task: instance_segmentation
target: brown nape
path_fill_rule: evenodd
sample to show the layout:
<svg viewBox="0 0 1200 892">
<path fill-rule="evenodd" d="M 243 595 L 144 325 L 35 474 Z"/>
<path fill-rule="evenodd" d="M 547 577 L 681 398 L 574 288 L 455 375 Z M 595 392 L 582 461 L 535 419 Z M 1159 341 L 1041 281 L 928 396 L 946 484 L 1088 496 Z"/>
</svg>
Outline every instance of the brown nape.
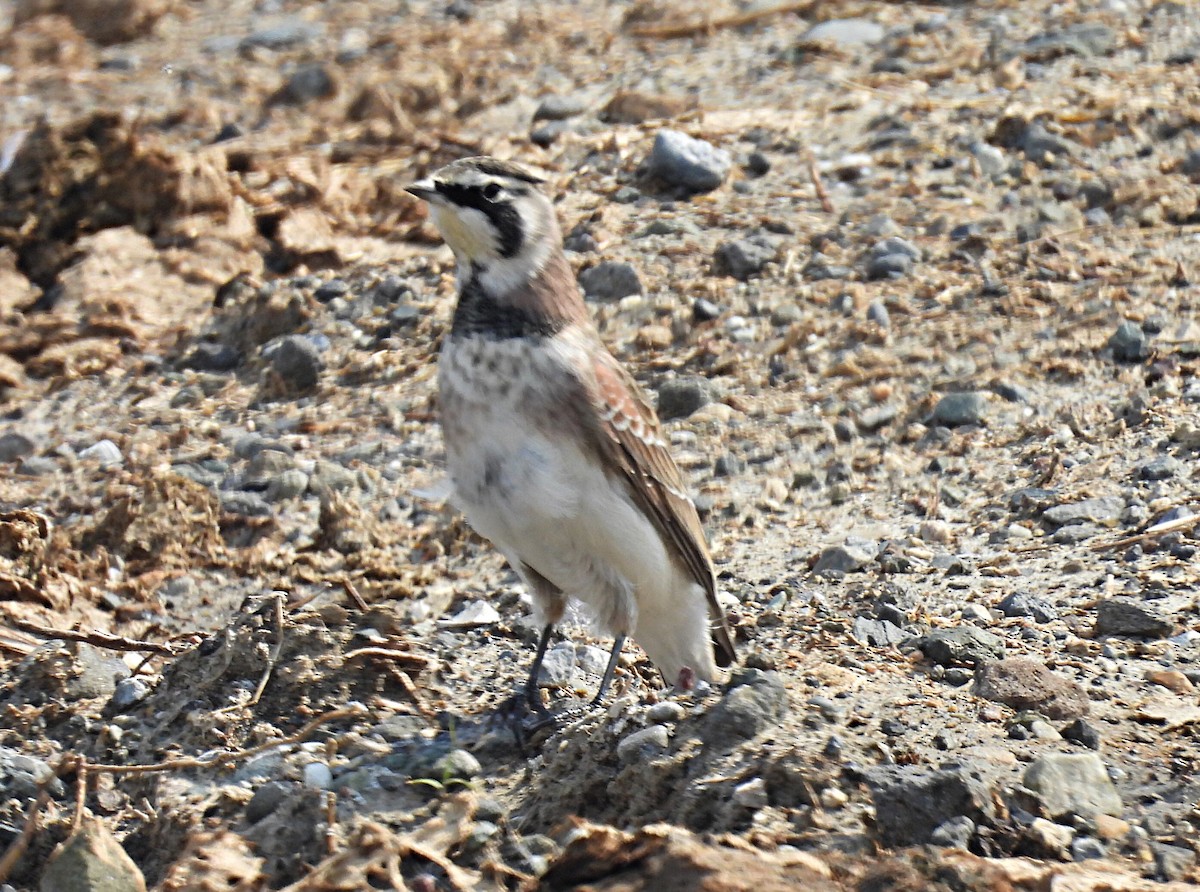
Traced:
<svg viewBox="0 0 1200 892">
<path fill-rule="evenodd" d="M 519 288 L 507 296 L 513 308 L 570 324 L 590 323 L 590 319 L 572 269 L 561 251 L 554 251 L 538 274 L 533 277 L 526 288 Z"/>
</svg>

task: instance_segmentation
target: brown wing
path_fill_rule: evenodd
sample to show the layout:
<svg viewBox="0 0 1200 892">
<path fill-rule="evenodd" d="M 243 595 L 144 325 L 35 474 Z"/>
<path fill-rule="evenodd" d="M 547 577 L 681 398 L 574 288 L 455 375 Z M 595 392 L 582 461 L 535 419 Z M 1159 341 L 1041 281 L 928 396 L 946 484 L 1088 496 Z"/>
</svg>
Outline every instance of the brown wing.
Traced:
<svg viewBox="0 0 1200 892">
<path fill-rule="evenodd" d="M 717 601 L 714 571 L 704 532 L 695 507 L 687 492 L 678 467 L 669 453 L 656 415 L 633 379 L 608 352 L 600 348 L 594 358 L 595 389 L 591 394 L 600 426 L 605 457 L 629 480 L 635 497 L 697 582 L 703 587 L 708 601 L 716 663 L 727 667 L 737 658 L 724 612 Z"/>
</svg>

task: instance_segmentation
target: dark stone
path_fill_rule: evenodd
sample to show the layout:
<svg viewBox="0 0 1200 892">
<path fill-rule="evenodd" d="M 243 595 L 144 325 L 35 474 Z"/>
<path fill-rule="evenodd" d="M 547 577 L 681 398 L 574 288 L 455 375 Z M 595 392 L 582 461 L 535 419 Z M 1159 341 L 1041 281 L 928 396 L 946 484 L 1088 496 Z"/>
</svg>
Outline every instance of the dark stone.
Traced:
<svg viewBox="0 0 1200 892">
<path fill-rule="evenodd" d="M 871 619 L 864 617 L 857 617 L 854 621 L 852 628 L 852 634 L 856 639 L 865 644 L 876 647 L 894 647 L 898 645 L 908 637 L 900 627 L 886 620 Z"/>
<path fill-rule="evenodd" d="M 776 257 L 776 249 L 767 240 L 760 238 L 741 239 L 724 243 L 717 248 L 713 256 L 713 272 L 718 275 L 728 275 L 740 281 L 745 281 L 761 273 L 764 267 Z"/>
<path fill-rule="evenodd" d="M 665 420 L 687 417 L 712 400 L 711 386 L 707 380 L 698 376 L 685 376 L 664 381 L 658 389 L 658 401 L 657 412 L 660 419 Z"/>
<path fill-rule="evenodd" d="M 1167 637 L 1173 632 L 1175 625 L 1170 618 L 1164 615 L 1152 605 L 1130 598 L 1110 598 L 1100 602 L 1097 608 L 1096 635 L 1102 635 L 1159 638 Z"/>
<path fill-rule="evenodd" d="M 282 338 L 270 356 L 273 369 L 289 385 L 298 390 L 310 390 L 316 386 L 323 364 L 318 348 L 310 339 L 300 335 L 289 335 Z"/>
<path fill-rule="evenodd" d="M 1001 658 L 1004 653 L 1004 641 L 995 635 L 972 625 L 965 625 L 947 629 L 939 629 L 919 638 L 916 643 L 929 659 L 940 665 L 949 666 L 964 664 L 976 665 Z"/>
<path fill-rule="evenodd" d="M 975 695 L 1002 703 L 1020 711 L 1034 711 L 1051 719 L 1059 720 L 1079 717 L 1088 714 L 1090 705 L 1086 692 L 1075 682 L 1056 674 L 1042 664 L 1027 658 L 1016 657 L 982 664 L 975 669 Z"/>
<path fill-rule="evenodd" d="M 921 844 L 931 841 L 936 830 L 954 818 L 967 817 L 976 825 L 990 823 L 996 815 L 990 784 L 977 772 L 958 766 L 935 770 L 913 766 L 886 766 L 867 771 L 866 780 L 876 809 L 876 827 L 884 844 L 898 846 Z"/>
<path fill-rule="evenodd" d="M 579 283 L 588 299 L 599 301 L 616 301 L 627 296 L 644 293 L 644 289 L 635 267 L 627 262 L 603 261 L 579 274 Z"/>
<path fill-rule="evenodd" d="M 195 347 L 183 361 L 182 365 L 186 368 L 190 368 L 198 371 L 225 372 L 235 370 L 242 360 L 240 352 L 231 345 L 218 343 L 202 342 Z"/>
<path fill-rule="evenodd" d="M 1045 600 L 1031 594 L 1023 592 L 1017 592 L 1005 597 L 998 606 L 1001 612 L 1007 617 L 1030 617 L 1041 623 L 1049 622 L 1057 618 L 1058 613 L 1055 607 Z"/>
<path fill-rule="evenodd" d="M 1063 728 L 1059 732 L 1064 739 L 1087 747 L 1094 750 L 1099 750 L 1101 743 L 1101 736 L 1098 730 L 1082 718 L 1078 718 Z"/>
</svg>

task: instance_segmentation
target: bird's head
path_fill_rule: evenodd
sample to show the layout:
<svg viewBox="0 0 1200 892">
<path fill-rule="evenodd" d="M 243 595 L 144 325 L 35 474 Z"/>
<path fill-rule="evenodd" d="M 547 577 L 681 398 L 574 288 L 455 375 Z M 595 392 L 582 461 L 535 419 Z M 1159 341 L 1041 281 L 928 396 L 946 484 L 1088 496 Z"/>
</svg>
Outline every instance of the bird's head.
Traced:
<svg viewBox="0 0 1200 892">
<path fill-rule="evenodd" d="M 561 249 L 561 239 L 551 202 L 537 187 L 543 180 L 514 164 L 483 156 L 456 160 L 408 187 L 407 191 L 429 203 L 432 219 L 456 257 L 462 276 L 479 276 L 499 291 L 518 285 L 541 269 L 554 251 Z"/>
</svg>

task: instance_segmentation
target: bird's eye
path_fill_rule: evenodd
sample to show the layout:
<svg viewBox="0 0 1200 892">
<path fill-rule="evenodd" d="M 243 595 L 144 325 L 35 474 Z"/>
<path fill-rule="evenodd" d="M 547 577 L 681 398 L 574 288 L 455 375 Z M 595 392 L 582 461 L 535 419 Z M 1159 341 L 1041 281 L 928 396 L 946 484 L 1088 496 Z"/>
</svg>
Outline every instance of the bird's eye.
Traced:
<svg viewBox="0 0 1200 892">
<path fill-rule="evenodd" d="M 485 199 L 489 201 L 495 201 L 498 197 L 500 195 L 501 189 L 500 185 L 496 183 L 490 183 L 483 188 L 482 193 Z"/>
</svg>

